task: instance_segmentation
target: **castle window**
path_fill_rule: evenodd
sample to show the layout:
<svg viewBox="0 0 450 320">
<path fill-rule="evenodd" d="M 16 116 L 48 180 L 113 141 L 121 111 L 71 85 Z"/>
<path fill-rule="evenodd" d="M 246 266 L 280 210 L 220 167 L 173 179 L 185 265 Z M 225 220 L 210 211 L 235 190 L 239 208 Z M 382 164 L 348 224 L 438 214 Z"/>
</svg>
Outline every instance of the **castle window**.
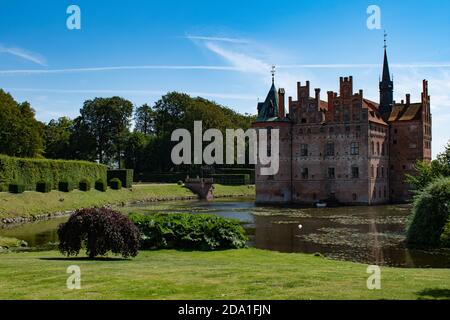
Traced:
<svg viewBox="0 0 450 320">
<path fill-rule="evenodd" d="M 351 132 L 351 130 L 350 126 L 346 126 L 345 129 L 345 130 L 347 134 Z"/>
<path fill-rule="evenodd" d="M 306 122 L 307 124 L 307 119 L 306 118 L 302 118 L 301 121 L 301 123 L 305 124 Z"/>
<path fill-rule="evenodd" d="M 375 176 L 375 172 L 373 164 L 371 167 L 371 177 L 374 178 Z"/>
<path fill-rule="evenodd" d="M 375 146 L 373 140 L 371 143 L 371 152 L 373 156 L 375 153 Z"/>
<path fill-rule="evenodd" d="M 381 152 L 380 151 L 380 144 L 381 143 L 377 142 L 377 153 L 379 156 Z"/>
<path fill-rule="evenodd" d="M 356 131 L 359 132 L 361 131 L 361 126 L 357 125 L 359 126 L 356 126 Z"/>
<path fill-rule="evenodd" d="M 335 179 L 335 168 L 328 168 L 328 178 L 331 179 Z"/>
<path fill-rule="evenodd" d="M 352 169 L 352 177 L 355 179 L 359 178 L 359 168 L 355 166 L 353 166 Z"/>
<path fill-rule="evenodd" d="M 302 173 L 302 179 L 308 179 L 309 177 L 309 172 L 308 168 L 303 168 Z"/>
<path fill-rule="evenodd" d="M 304 157 L 308 156 L 308 145 L 306 144 L 301 144 L 300 151 L 301 156 Z"/>
<path fill-rule="evenodd" d="M 381 152 L 382 150 L 382 154 L 384 157 L 385 153 L 385 143 L 382 143 Z"/>
<path fill-rule="evenodd" d="M 385 176 L 385 170 L 384 165 L 381 169 L 382 177 L 383 179 Z"/>
<path fill-rule="evenodd" d="M 329 130 L 330 135 L 331 134 L 334 133 L 334 127 L 330 127 Z"/>
<path fill-rule="evenodd" d="M 381 200 L 382 196 L 382 190 L 380 186 L 379 191 L 379 197 Z"/>
<path fill-rule="evenodd" d="M 328 142 L 326 146 L 326 155 L 329 156 L 334 156 L 335 153 L 334 144 L 333 142 Z"/>
<path fill-rule="evenodd" d="M 359 155 L 359 143 L 357 142 L 352 142 L 351 145 L 351 155 Z"/>
</svg>

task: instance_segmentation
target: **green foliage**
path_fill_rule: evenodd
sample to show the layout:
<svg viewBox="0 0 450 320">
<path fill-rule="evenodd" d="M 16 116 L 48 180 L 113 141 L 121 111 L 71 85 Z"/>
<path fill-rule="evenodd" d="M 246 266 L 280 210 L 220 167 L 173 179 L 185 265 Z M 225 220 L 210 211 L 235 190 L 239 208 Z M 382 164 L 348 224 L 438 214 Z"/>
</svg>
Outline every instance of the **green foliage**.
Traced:
<svg viewBox="0 0 450 320">
<path fill-rule="evenodd" d="M 180 181 L 177 182 L 177 185 L 181 186 L 184 185 L 184 182 L 180 180 Z"/>
<path fill-rule="evenodd" d="M 25 102 L 20 104 L 15 101 L 11 95 L 0 89 L 0 153 L 11 156 L 24 157 L 36 157 L 41 155 L 43 151 L 43 124 L 35 119 L 35 113 L 29 103 Z"/>
<path fill-rule="evenodd" d="M 139 177 L 139 180 L 147 182 L 160 183 L 178 183 L 178 181 L 185 181 L 186 178 L 188 174 L 184 173 L 146 173 Z"/>
<path fill-rule="evenodd" d="M 10 193 L 19 194 L 24 192 L 25 190 L 25 186 L 22 184 L 15 183 L 11 183 L 10 185 L 9 183 L 9 191 Z"/>
<path fill-rule="evenodd" d="M 412 185 L 414 193 L 420 192 L 423 190 L 432 182 L 437 178 L 442 177 L 450 177 L 450 142 L 446 147 L 445 151 L 437 156 L 437 159 L 431 162 L 431 163 L 423 161 L 418 161 L 415 166 L 415 173 L 412 175 L 407 175 L 407 182 Z"/>
<path fill-rule="evenodd" d="M 111 189 L 115 190 L 119 190 L 122 189 L 122 183 L 120 179 L 116 178 L 109 180 L 109 185 Z"/>
<path fill-rule="evenodd" d="M 44 129 L 45 145 L 45 154 L 46 158 L 53 159 L 73 159 L 73 154 L 71 148 L 71 139 L 73 132 L 73 127 L 74 121 L 66 117 L 62 117 L 57 120 L 52 120 L 46 125 Z"/>
<path fill-rule="evenodd" d="M 102 163 L 108 163 L 116 160 L 120 164 L 126 138 L 129 132 L 130 122 L 133 110 L 133 106 L 131 102 L 119 97 L 114 97 L 110 98 L 96 98 L 92 100 L 85 101 L 84 105 L 80 111 L 81 115 L 79 121 L 79 126 L 85 130 L 86 134 L 91 136 L 95 142 L 95 147 L 98 160 Z"/>
<path fill-rule="evenodd" d="M 237 220 L 227 219 L 212 215 L 182 214 L 159 214 L 153 215 L 131 214 L 130 218 L 140 230 L 142 239 L 141 244 L 143 249 L 158 249 L 167 248 L 182 249 L 213 250 L 237 248 L 242 248 L 246 246 L 247 237 L 243 228 Z"/>
<path fill-rule="evenodd" d="M 57 189 L 59 181 L 67 180 L 68 181 L 79 181 L 84 178 L 93 181 L 100 179 L 106 179 L 106 166 L 94 163 L 79 161 L 49 160 L 45 159 L 37 159 L 17 158 L 0 155 L 0 184 L 7 185 L 12 182 L 17 182 L 25 185 L 27 191 L 35 191 L 37 182 L 42 181 L 50 182 L 52 189 Z"/>
<path fill-rule="evenodd" d="M 58 190 L 62 192 L 69 192 L 73 191 L 73 187 L 74 189 L 72 182 L 66 180 L 64 181 L 60 181 L 58 184 Z"/>
<path fill-rule="evenodd" d="M 105 180 L 100 180 L 102 179 L 95 181 L 95 189 L 102 192 L 106 192 L 107 190 L 107 184 Z"/>
<path fill-rule="evenodd" d="M 440 237 L 441 245 L 441 246 L 446 248 L 450 248 L 450 218 L 449 218 L 444 228 L 444 230 Z"/>
<path fill-rule="evenodd" d="M 412 217 L 407 234 L 409 244 L 425 246 L 439 246 L 444 227 L 450 216 L 450 177 L 445 178 L 439 178 L 430 184 L 420 193 L 415 197 Z"/>
<path fill-rule="evenodd" d="M 36 191 L 42 193 L 47 193 L 51 192 L 52 188 L 52 187 L 51 183 L 44 181 L 38 181 L 36 185 Z"/>
<path fill-rule="evenodd" d="M 79 189 L 80 191 L 84 191 L 85 192 L 90 191 L 91 187 L 91 182 L 89 180 L 85 179 L 81 181 L 80 181 L 79 185 Z"/>
<path fill-rule="evenodd" d="M 154 120 L 155 114 L 151 107 L 147 104 L 145 104 L 140 107 L 137 108 L 135 112 L 135 132 L 137 133 L 141 133 L 145 135 L 149 135 L 153 133 L 154 131 Z"/>
<path fill-rule="evenodd" d="M 210 176 L 214 179 L 214 183 L 216 183 L 224 185 L 246 185 L 250 184 L 250 175 L 248 174 L 214 174 Z"/>
<path fill-rule="evenodd" d="M 58 230 L 58 236 L 60 241 L 59 248 L 61 253 L 70 256 L 77 256 L 83 246 L 85 246 L 87 255 L 91 258 L 105 255 L 109 252 L 128 258 L 137 256 L 139 244 L 139 232 L 135 225 L 125 216 L 118 212 L 104 208 L 80 209 L 70 217 L 68 222 L 61 225 Z"/>
<path fill-rule="evenodd" d="M 107 173 L 107 177 L 108 181 L 110 181 L 114 179 L 117 179 L 121 181 L 121 186 L 125 187 L 126 188 L 131 188 L 133 183 L 133 170 L 131 169 L 121 169 L 117 170 L 108 170 Z"/>
</svg>

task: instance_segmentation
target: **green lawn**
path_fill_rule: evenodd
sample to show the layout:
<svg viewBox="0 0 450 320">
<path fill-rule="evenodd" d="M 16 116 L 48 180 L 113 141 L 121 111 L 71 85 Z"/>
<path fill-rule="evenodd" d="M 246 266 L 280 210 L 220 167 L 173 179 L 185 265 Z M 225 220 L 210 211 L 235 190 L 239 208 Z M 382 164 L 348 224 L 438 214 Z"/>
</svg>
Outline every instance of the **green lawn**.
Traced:
<svg viewBox="0 0 450 320">
<path fill-rule="evenodd" d="M 66 259 L 57 252 L 23 253 L 12 253 L 0 254 L 0 299 L 426 299 L 443 298 L 450 299 L 450 269 L 404 269 L 382 268 L 382 289 L 373 291 L 367 289 L 366 282 L 368 276 L 365 265 L 347 262 L 340 262 L 303 254 L 284 254 L 253 249 L 215 252 L 145 251 L 133 260 L 109 260 L 91 261 L 80 259 Z M 66 270 L 69 265 L 78 265 L 81 269 L 81 290 L 68 290 L 66 286 L 67 277 Z"/>
<path fill-rule="evenodd" d="M 143 200 L 166 199 L 168 200 L 183 197 L 196 197 L 191 191 L 181 186 L 174 184 L 148 185 L 136 185 L 132 190 L 124 189 L 117 191 L 109 189 L 106 193 L 93 190 L 86 192 L 75 190 L 69 193 L 64 193 L 56 191 L 46 194 L 34 192 L 26 192 L 22 194 L 0 193 L 0 218 L 21 217 L 26 217 L 44 214 L 73 210 L 85 207 L 98 206 L 110 204 L 114 205 L 132 201 Z M 224 186 L 216 185 L 216 189 L 215 193 L 218 197 L 227 196 L 255 196 L 255 191 L 254 186 Z"/>
</svg>

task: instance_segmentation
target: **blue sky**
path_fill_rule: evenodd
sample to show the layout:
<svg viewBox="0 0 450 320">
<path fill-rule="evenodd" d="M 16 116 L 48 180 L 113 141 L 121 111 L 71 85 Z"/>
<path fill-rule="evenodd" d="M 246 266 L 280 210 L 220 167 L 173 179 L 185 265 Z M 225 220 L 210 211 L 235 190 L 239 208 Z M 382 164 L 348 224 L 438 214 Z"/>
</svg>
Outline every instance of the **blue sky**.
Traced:
<svg viewBox="0 0 450 320">
<path fill-rule="evenodd" d="M 45 121 L 65 115 L 76 117 L 83 101 L 94 97 L 119 95 L 131 100 L 135 104 L 152 103 L 169 91 L 182 91 L 194 95 L 201 95 L 242 112 L 255 113 L 258 99 L 264 99 L 270 83 L 270 65 L 277 65 L 276 85 L 286 88 L 287 94 L 295 96 L 296 82 L 310 80 L 313 87 L 321 87 L 324 100 L 328 90 L 338 91 L 338 77 L 353 75 L 356 90 L 363 89 L 366 97 L 378 101 L 378 86 L 383 50 L 383 28 L 388 32 L 388 50 L 396 87 L 395 98 L 399 102 L 407 92 L 412 94 L 412 100 L 420 100 L 421 82 L 423 78 L 429 79 L 434 126 L 433 154 L 440 152 L 450 137 L 450 45 L 450 0 L 416 1 L 362 1 L 321 0 L 317 1 L 213 0 L 120 1 L 90 0 L 7 1 L 0 0 L 0 87 L 12 93 L 17 100 L 31 102 L 40 120 Z M 365 24 L 368 16 L 366 12 L 368 5 L 378 5 L 381 9 L 382 30 L 369 30 Z M 67 6 L 75 4 L 81 8 L 81 30 L 68 30 L 66 26 Z"/>
</svg>

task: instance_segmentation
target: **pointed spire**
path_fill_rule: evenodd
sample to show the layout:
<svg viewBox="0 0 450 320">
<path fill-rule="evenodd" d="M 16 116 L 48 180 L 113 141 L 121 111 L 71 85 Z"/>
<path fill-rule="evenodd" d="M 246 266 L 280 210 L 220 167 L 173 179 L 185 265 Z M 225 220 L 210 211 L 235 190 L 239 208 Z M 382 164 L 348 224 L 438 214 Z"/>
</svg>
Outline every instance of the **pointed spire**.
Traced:
<svg viewBox="0 0 450 320">
<path fill-rule="evenodd" d="M 383 71 L 380 83 L 379 85 L 380 89 L 380 105 L 379 109 L 381 114 L 388 114 L 391 112 L 393 104 L 393 94 L 394 86 L 393 79 L 391 79 L 391 74 L 390 74 L 388 58 L 387 53 L 387 34 L 388 33 L 384 32 L 384 52 Z"/>
<path fill-rule="evenodd" d="M 273 65 L 271 69 L 272 79 L 272 84 L 274 84 L 275 80 L 276 67 Z"/>
</svg>

